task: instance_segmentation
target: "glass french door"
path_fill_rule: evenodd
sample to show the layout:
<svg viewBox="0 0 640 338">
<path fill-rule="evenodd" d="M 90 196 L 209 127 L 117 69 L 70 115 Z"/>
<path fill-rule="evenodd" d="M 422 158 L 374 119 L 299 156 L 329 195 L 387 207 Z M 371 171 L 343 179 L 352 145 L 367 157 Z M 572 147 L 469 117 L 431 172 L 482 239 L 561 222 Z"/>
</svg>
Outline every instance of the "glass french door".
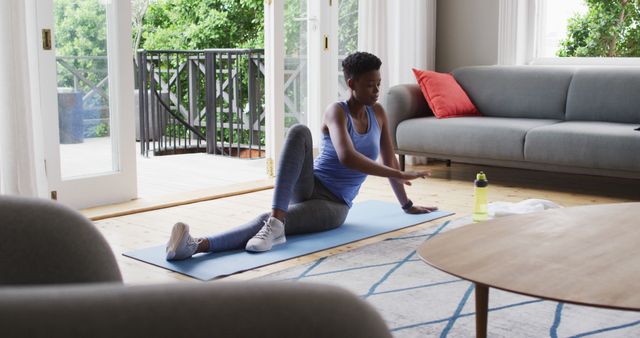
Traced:
<svg viewBox="0 0 640 338">
<path fill-rule="evenodd" d="M 284 140 L 284 131 L 295 123 L 305 124 L 310 128 L 314 141 L 314 148 L 318 148 L 321 138 L 322 115 L 326 107 L 337 100 L 348 98 L 348 89 L 344 83 L 340 63 L 343 57 L 357 48 L 357 23 L 358 0 L 267 0 L 265 4 L 265 49 L 267 68 L 266 90 L 267 130 L 267 165 L 277 163 L 277 158 Z M 278 62 L 284 58 L 283 66 Z"/>
<path fill-rule="evenodd" d="M 42 45 L 39 49 L 39 67 L 41 102 L 45 143 L 46 171 L 52 198 L 75 208 L 83 208 L 126 201 L 135 198 L 137 193 L 136 178 L 133 90 L 133 58 L 131 42 L 130 1 L 102 0 L 39 0 L 37 4 L 38 32 L 42 34 Z"/>
<path fill-rule="evenodd" d="M 284 118 L 285 130 L 296 124 L 307 124 L 308 112 L 308 74 L 308 64 L 309 62 L 307 44 L 308 44 L 307 27 L 307 21 L 310 20 L 307 11 L 307 0 L 285 0 L 284 7 L 285 30 L 284 35 L 284 51 L 285 55 L 284 66 L 284 102 L 285 114 Z"/>
<path fill-rule="evenodd" d="M 338 79 L 337 83 L 338 93 L 338 98 L 340 101 L 344 101 L 348 99 L 350 95 L 349 89 L 345 81 L 343 72 L 342 71 L 342 62 L 348 55 L 357 51 L 358 49 L 358 4 L 359 0 L 339 0 L 338 18 L 338 52 L 337 69 Z"/>
</svg>

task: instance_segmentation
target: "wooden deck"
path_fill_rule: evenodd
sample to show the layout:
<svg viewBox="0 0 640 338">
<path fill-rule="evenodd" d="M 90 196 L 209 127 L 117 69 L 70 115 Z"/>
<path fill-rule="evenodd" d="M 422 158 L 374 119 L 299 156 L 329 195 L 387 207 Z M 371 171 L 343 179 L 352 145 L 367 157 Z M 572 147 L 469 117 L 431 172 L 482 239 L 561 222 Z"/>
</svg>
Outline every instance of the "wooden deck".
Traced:
<svg viewBox="0 0 640 338">
<path fill-rule="evenodd" d="M 466 165 L 454 163 L 452 167 L 446 167 L 442 162 L 416 168 L 432 170 L 433 175 L 430 179 L 414 181 L 413 186 L 407 188 L 409 195 L 417 205 L 438 205 L 442 210 L 457 212 L 450 219 L 461 217 L 471 212 L 473 195 L 473 180 L 477 171 L 484 170 L 490 182 L 489 191 L 489 201 L 518 201 L 529 198 L 539 198 L 548 199 L 565 206 L 640 201 L 640 180 L 630 180 L 578 175 L 574 175 Z M 212 234 L 245 222 L 270 208 L 272 189 L 250 193 L 153 211 L 106 219 L 95 223 L 107 239 L 116 256 L 126 283 L 139 284 L 197 280 L 122 256 L 122 252 L 165 243 L 175 222 L 182 221 L 190 224 L 193 235 L 202 236 Z M 361 246 L 429 226 L 434 223 L 420 225 L 317 253 L 227 277 L 226 280 L 246 280 Z M 363 186 L 357 200 L 377 199 L 394 202 L 394 196 L 386 180 L 378 177 L 369 177 Z"/>
<path fill-rule="evenodd" d="M 136 144 L 137 157 L 138 197 L 142 199 L 148 199 L 206 189 L 246 183 L 254 181 L 263 180 L 268 178 L 265 159 L 243 159 L 199 153 L 175 155 L 145 157 L 139 154 L 139 144 Z M 111 170 L 111 144 L 109 136 L 100 138 L 87 138 L 82 143 L 61 145 L 61 165 L 62 175 L 70 177 L 91 173 L 107 172 Z"/>
<path fill-rule="evenodd" d="M 242 159 L 199 153 L 188 154 L 159 156 L 146 158 L 140 155 L 137 156 L 139 198 L 148 198 L 183 193 L 196 190 L 234 185 L 254 181 L 267 179 L 266 159 Z"/>
<path fill-rule="evenodd" d="M 136 157 L 138 190 L 138 198 L 133 201 L 114 205 L 110 205 L 81 210 L 84 215 L 94 220 L 131 213 L 225 197 L 230 195 L 267 189 L 273 187 L 273 180 L 267 176 L 266 159 L 243 159 L 199 153 L 144 157 L 138 153 Z M 111 142 L 109 137 L 85 139 L 82 143 L 61 145 L 61 168 L 63 177 L 72 177 L 111 171 Z"/>
</svg>

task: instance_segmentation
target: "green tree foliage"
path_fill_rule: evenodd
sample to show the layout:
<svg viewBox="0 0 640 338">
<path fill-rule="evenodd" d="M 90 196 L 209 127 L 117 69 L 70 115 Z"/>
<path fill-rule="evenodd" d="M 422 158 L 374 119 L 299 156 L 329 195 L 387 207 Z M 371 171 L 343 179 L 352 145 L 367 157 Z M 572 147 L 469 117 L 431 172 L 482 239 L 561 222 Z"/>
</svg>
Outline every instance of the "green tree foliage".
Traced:
<svg viewBox="0 0 640 338">
<path fill-rule="evenodd" d="M 56 52 L 58 56 L 102 56 L 106 55 L 106 7 L 97 0 L 54 0 L 55 32 L 55 44 Z"/>
<path fill-rule="evenodd" d="M 583 15 L 578 14 L 568 20 L 567 37 L 561 41 L 561 47 L 557 55 L 563 57 L 640 57 L 640 0 L 584 0 L 588 7 L 588 12 Z"/>
<path fill-rule="evenodd" d="M 57 66 L 58 87 L 73 87 L 82 92 L 86 93 L 107 76 L 107 35 L 106 8 L 102 0 L 54 0 L 54 35 L 56 54 L 61 60 Z M 95 94 L 86 100 L 83 104 L 100 105 L 105 103 L 105 99 Z M 64 67 L 61 62 L 88 81 L 91 85 L 77 79 L 68 68 Z M 106 84 L 99 87 L 103 90 L 108 91 Z"/>
<path fill-rule="evenodd" d="M 141 47 L 148 50 L 173 49 L 179 50 L 190 49 L 229 48 L 262 48 L 264 37 L 263 29 L 264 13 L 264 0 L 158 0 L 150 3 L 144 18 Z"/>
<path fill-rule="evenodd" d="M 142 37 L 143 27 L 143 21 L 150 2 L 149 0 L 131 0 L 132 22 L 133 48 L 134 51 L 137 51 L 140 47 Z"/>
<path fill-rule="evenodd" d="M 339 3 L 340 8 L 339 11 L 339 55 L 342 57 L 357 51 L 358 33 L 358 0 L 340 0 Z"/>
<path fill-rule="evenodd" d="M 307 23 L 305 19 L 307 16 L 307 6 L 305 0 L 286 0 L 284 6 L 284 40 L 285 54 L 288 56 L 297 56 L 306 54 L 307 46 L 306 39 Z"/>
</svg>

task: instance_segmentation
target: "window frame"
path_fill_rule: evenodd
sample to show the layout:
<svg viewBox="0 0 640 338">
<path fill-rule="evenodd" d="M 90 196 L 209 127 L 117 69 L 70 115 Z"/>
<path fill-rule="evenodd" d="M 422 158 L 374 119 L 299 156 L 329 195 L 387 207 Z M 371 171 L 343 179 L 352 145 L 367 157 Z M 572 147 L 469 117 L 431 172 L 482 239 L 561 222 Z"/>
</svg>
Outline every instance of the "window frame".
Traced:
<svg viewBox="0 0 640 338">
<path fill-rule="evenodd" d="M 545 12 L 548 0 L 500 0 L 498 51 L 498 64 L 505 65 L 513 64 L 536 65 L 615 66 L 640 66 L 640 57 L 543 57 L 538 55 L 540 49 L 541 33 L 544 29 L 543 25 Z M 524 43 L 519 39 L 525 39 Z"/>
<path fill-rule="evenodd" d="M 529 65 L 576 65 L 599 66 L 640 66 L 640 57 L 537 57 L 528 62 Z"/>
</svg>

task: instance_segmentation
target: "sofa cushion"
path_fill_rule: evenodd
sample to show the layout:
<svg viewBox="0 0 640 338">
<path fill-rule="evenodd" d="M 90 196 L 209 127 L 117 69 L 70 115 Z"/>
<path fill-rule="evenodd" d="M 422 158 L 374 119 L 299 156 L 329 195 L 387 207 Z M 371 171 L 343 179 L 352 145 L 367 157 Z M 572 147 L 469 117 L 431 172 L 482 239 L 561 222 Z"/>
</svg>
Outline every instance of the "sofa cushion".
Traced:
<svg viewBox="0 0 640 338">
<path fill-rule="evenodd" d="M 640 67 L 598 67 L 596 68 L 583 68 L 576 70 L 570 85 L 567 100 L 566 120 L 601 121 L 627 123 L 640 123 Z"/>
<path fill-rule="evenodd" d="M 534 162 L 590 168 L 629 170 L 636 171 L 640 170 L 640 132 L 634 130 L 636 125 L 608 122 L 574 121 L 568 121 L 552 125 L 539 127 L 529 131 L 526 138 L 525 147 L 525 160 Z"/>
<path fill-rule="evenodd" d="M 464 117 L 452 119 L 443 119 L 439 120 L 433 117 L 425 117 L 406 120 L 399 124 L 396 135 L 399 150 L 435 154 L 506 160 L 524 160 L 523 151 L 525 134 L 532 128 L 557 123 L 557 120 L 510 118 L 488 117 Z"/>
<path fill-rule="evenodd" d="M 483 116 L 552 119 L 563 120 L 565 109 L 567 93 L 573 72 L 572 68 L 546 66 L 479 66 L 475 67 L 467 67 L 454 70 L 453 75 Z"/>
<path fill-rule="evenodd" d="M 467 95 L 451 74 L 419 70 L 414 68 L 413 72 L 417 80 L 423 94 L 431 110 L 437 118 L 445 118 L 467 116 L 479 116 L 480 114 Z"/>
</svg>

